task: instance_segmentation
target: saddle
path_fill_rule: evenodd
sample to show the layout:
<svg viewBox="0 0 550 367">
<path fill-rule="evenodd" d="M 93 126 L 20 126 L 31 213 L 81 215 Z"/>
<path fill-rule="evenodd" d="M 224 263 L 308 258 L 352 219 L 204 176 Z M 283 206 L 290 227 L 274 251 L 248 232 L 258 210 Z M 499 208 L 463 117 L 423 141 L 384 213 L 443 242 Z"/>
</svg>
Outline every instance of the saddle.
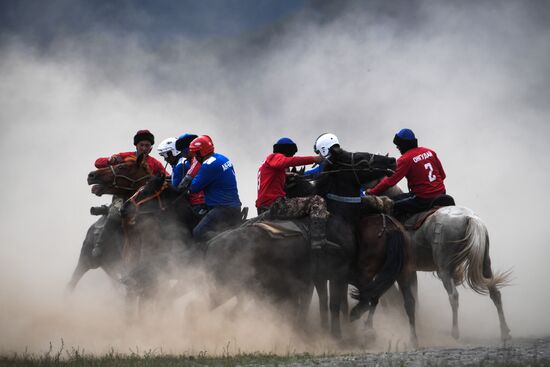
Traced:
<svg viewBox="0 0 550 367">
<path fill-rule="evenodd" d="M 452 196 L 444 194 L 433 199 L 430 204 L 428 210 L 413 214 L 413 215 L 402 222 L 406 230 L 415 230 L 419 229 L 428 218 L 440 208 L 446 206 L 454 206 L 455 204 L 454 198 Z"/>
<path fill-rule="evenodd" d="M 264 220 L 253 223 L 252 225 L 259 228 L 263 230 L 271 237 L 275 239 L 282 239 L 290 237 L 301 236 L 308 241 L 309 237 L 309 225 L 303 220 Z"/>
</svg>

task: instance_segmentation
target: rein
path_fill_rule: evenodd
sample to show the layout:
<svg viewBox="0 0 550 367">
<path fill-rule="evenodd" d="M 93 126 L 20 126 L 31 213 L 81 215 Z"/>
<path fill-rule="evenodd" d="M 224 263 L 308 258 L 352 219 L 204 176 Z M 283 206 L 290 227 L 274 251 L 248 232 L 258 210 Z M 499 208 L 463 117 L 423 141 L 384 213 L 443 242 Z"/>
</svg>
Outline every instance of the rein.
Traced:
<svg viewBox="0 0 550 367">
<path fill-rule="evenodd" d="M 139 212 L 140 207 L 144 204 L 155 199 L 159 200 L 158 201 L 159 207 L 161 211 L 165 211 L 167 207 L 164 202 L 160 195 L 161 195 L 164 190 L 168 187 L 168 183 L 165 181 L 159 190 L 153 194 L 138 201 L 136 201 L 137 196 L 142 192 L 139 190 L 133 195 L 128 200 L 131 204 L 135 206 L 136 210 L 134 216 L 130 219 L 130 223 L 135 223 L 135 219 Z M 146 213 L 141 213 L 144 214 Z"/>
<path fill-rule="evenodd" d="M 137 179 L 133 179 L 127 176 L 118 174 L 115 171 L 114 166 L 110 165 L 109 168 L 110 168 L 113 175 L 113 179 L 112 186 L 115 188 L 129 191 L 133 191 L 136 189 L 135 184 L 139 183 L 140 182 L 149 178 L 150 176 L 149 174 L 145 175 L 144 176 Z M 130 182 L 132 186 L 128 187 L 117 185 L 117 178 L 121 178 L 126 180 Z"/>
</svg>

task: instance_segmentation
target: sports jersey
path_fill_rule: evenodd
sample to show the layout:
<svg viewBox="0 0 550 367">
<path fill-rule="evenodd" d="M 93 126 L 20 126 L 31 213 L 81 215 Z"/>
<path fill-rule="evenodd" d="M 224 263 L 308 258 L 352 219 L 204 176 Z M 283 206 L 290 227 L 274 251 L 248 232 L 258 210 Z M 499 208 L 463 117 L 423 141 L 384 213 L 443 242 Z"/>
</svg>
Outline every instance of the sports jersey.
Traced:
<svg viewBox="0 0 550 367">
<path fill-rule="evenodd" d="M 192 194 L 204 191 L 206 205 L 209 207 L 226 206 L 231 207 L 240 207 L 241 203 L 239 198 L 235 172 L 232 162 L 226 157 L 219 153 L 215 153 L 204 161 L 190 185 L 189 190 Z"/>
<path fill-rule="evenodd" d="M 284 188 L 286 177 L 286 171 L 289 167 L 305 165 L 314 163 L 314 156 L 294 157 L 288 157 L 280 153 L 272 153 L 267 157 L 258 170 L 258 180 L 257 184 L 258 194 L 256 202 L 256 207 L 269 206 L 279 198 L 286 195 Z"/>
<path fill-rule="evenodd" d="M 435 152 L 425 147 L 417 147 L 406 151 L 397 161 L 397 167 L 395 172 L 392 176 L 384 178 L 379 184 L 369 191 L 370 194 L 379 195 L 392 186 L 396 185 L 403 177 L 407 178 L 409 191 L 421 198 L 433 198 L 445 193 L 445 186 L 443 182 L 446 176 L 442 166 Z"/>
</svg>

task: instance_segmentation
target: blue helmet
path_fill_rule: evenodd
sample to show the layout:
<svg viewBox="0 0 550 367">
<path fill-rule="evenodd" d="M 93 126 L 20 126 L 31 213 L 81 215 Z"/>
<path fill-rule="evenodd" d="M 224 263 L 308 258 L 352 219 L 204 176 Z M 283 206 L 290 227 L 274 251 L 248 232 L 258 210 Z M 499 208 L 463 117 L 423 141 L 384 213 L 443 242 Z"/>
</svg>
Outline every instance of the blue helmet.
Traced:
<svg viewBox="0 0 550 367">
<path fill-rule="evenodd" d="M 283 138 L 278 139 L 276 143 L 273 146 L 273 153 L 279 153 L 283 154 L 288 157 L 293 156 L 297 151 L 297 146 L 290 138 L 286 137 L 281 137 Z"/>
<path fill-rule="evenodd" d="M 187 156 L 189 152 L 189 145 L 194 139 L 198 137 L 197 135 L 188 133 L 181 135 L 176 141 L 175 146 L 177 150 L 182 151 L 183 155 Z"/>
<path fill-rule="evenodd" d="M 398 148 L 402 154 L 409 150 L 418 146 L 418 142 L 414 133 L 411 129 L 405 128 L 397 132 L 394 137 L 393 142 Z"/>
</svg>

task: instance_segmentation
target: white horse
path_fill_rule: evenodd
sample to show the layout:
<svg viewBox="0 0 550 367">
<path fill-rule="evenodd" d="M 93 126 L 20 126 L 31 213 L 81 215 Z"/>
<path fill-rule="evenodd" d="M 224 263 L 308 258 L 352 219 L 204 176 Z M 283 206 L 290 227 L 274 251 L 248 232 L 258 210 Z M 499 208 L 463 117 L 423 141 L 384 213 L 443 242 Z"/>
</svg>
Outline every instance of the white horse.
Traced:
<svg viewBox="0 0 550 367">
<path fill-rule="evenodd" d="M 508 285 L 511 271 L 501 272 L 493 272 L 489 255 L 489 238 L 487 228 L 480 218 L 469 208 L 458 206 L 441 207 L 425 221 L 420 228 L 415 231 L 408 231 L 411 238 L 415 255 L 417 271 L 436 272 L 443 284 L 448 294 L 452 310 L 452 336 L 457 340 L 459 336 L 458 321 L 458 292 L 456 286 L 461 284 L 465 281 L 471 289 L 480 294 L 489 294 L 497 309 L 500 324 L 501 338 L 504 341 L 511 339 L 510 330 L 506 322 L 503 310 L 501 295 L 499 288 Z M 398 187 L 392 187 L 384 194 L 391 197 L 402 192 Z M 367 187 L 373 187 L 375 183 L 371 183 Z"/>
</svg>

